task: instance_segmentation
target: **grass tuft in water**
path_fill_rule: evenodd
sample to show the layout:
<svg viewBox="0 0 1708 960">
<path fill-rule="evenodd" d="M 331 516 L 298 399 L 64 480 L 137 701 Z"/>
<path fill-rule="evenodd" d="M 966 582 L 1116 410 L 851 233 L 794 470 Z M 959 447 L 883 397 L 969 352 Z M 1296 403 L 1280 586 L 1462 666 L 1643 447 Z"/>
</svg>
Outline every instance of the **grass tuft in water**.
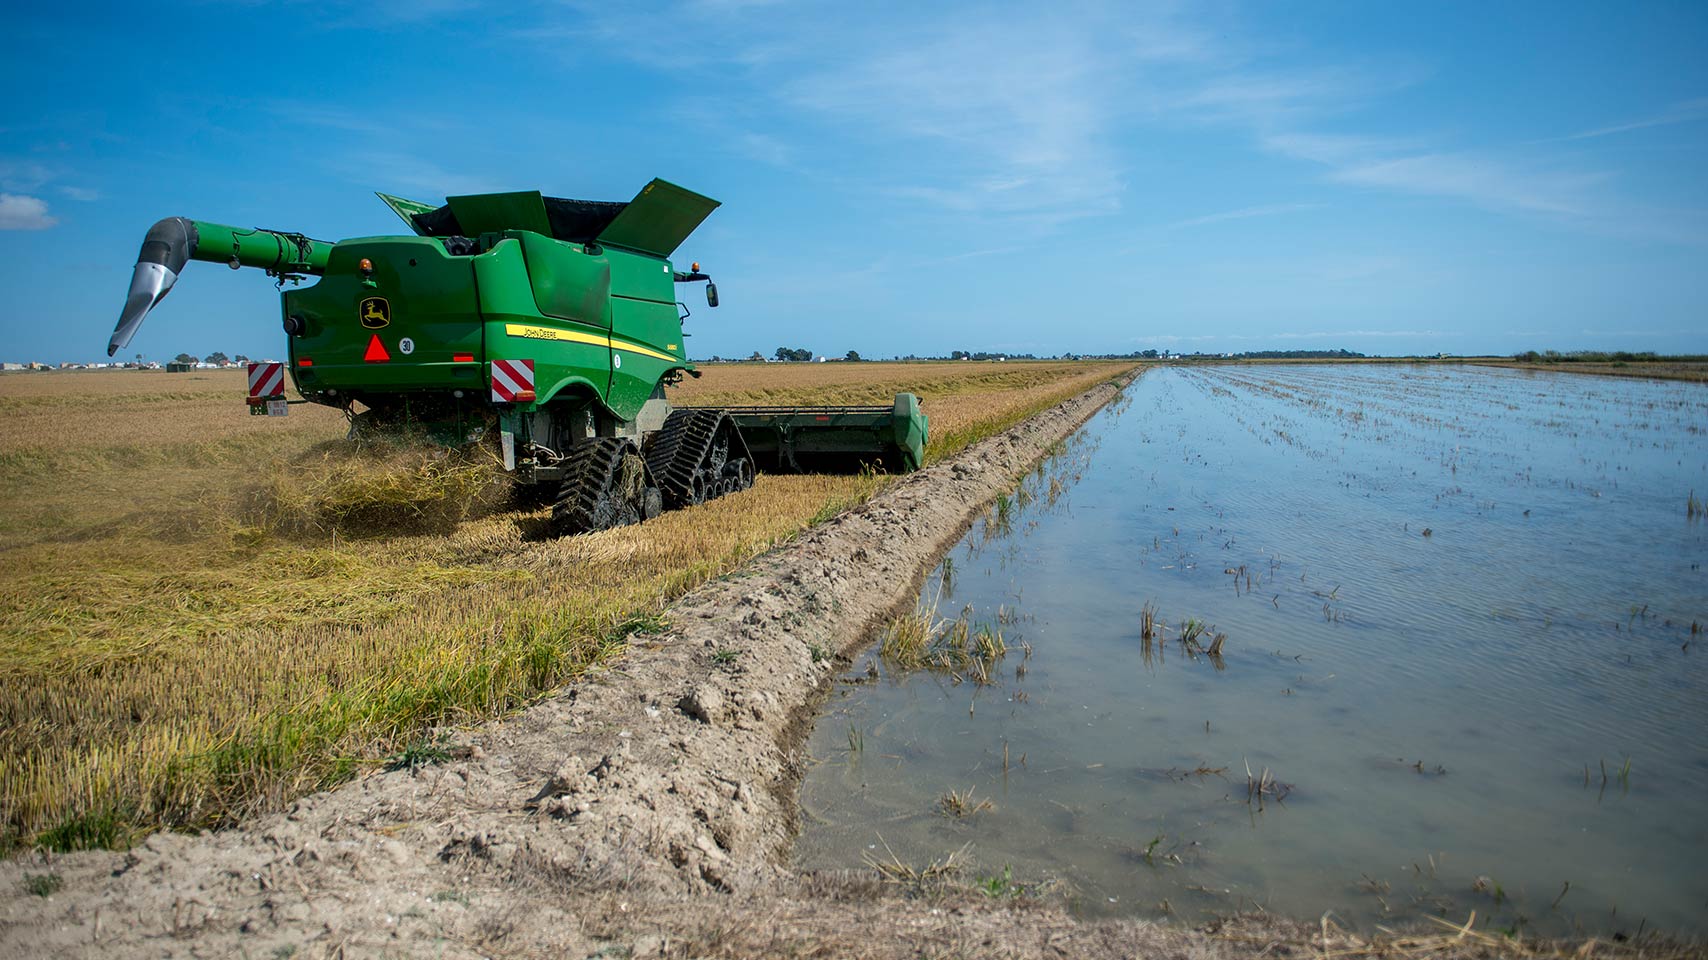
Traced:
<svg viewBox="0 0 1708 960">
<path fill-rule="evenodd" d="M 940 888 L 960 874 L 970 843 L 942 858 L 931 861 L 923 867 L 915 867 L 900 860 L 880 834 L 879 839 L 884 846 L 888 859 L 881 859 L 869 853 L 863 855 L 864 862 L 878 873 L 883 882 L 899 886 L 916 895 Z"/>
<path fill-rule="evenodd" d="M 1026 887 L 1014 882 L 1011 865 L 1005 864 L 1000 874 L 979 878 L 973 886 L 991 899 L 1004 899 L 1020 897 L 1026 895 Z"/>
<path fill-rule="evenodd" d="M 1293 786 L 1277 780 L 1268 768 L 1263 768 L 1260 774 L 1253 775 L 1248 761 L 1245 766 L 1247 777 L 1247 804 L 1255 803 L 1259 810 L 1263 808 L 1265 798 L 1273 799 L 1277 802 L 1284 802 L 1285 797 L 1293 791 Z"/>
<path fill-rule="evenodd" d="M 948 790 L 938 799 L 938 812 L 947 817 L 955 819 L 963 819 L 995 809 L 993 802 L 988 799 L 975 800 L 973 786 L 963 791 Z"/>
<path fill-rule="evenodd" d="M 1154 603 L 1146 600 L 1141 609 L 1141 639 L 1147 642 L 1153 640 L 1160 622 L 1156 618 L 1157 608 Z M 1166 623 L 1161 625 L 1166 627 Z"/>
<path fill-rule="evenodd" d="M 1008 648 L 1000 627 L 973 621 L 973 607 L 966 606 L 954 621 L 940 619 L 936 614 L 938 597 L 926 601 L 923 597 L 913 611 L 894 618 L 884 632 L 880 647 L 880 657 L 897 668 L 944 671 L 959 676 L 959 671 L 965 671 L 979 684 L 989 684 L 993 662 L 1006 654 Z"/>
</svg>

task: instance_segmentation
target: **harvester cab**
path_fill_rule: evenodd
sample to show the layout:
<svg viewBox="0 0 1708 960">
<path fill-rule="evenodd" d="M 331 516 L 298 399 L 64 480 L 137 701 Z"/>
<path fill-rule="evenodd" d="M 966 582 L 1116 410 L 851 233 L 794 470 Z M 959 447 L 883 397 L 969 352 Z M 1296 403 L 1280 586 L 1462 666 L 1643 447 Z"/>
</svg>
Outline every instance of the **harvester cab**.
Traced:
<svg viewBox="0 0 1708 960">
<path fill-rule="evenodd" d="M 780 470 L 917 469 L 922 459 L 928 421 L 910 393 L 888 406 L 817 408 L 673 408 L 664 389 L 699 373 L 686 355 L 677 283 L 705 282 L 708 306 L 718 306 L 718 290 L 699 264 L 677 272 L 669 259 L 719 202 L 656 178 L 627 203 L 558 199 L 532 191 L 450 197 L 438 206 L 380 193 L 413 234 L 354 238 L 332 243 L 282 231 L 237 228 L 174 216 L 156 223 L 144 240 L 108 355 L 126 347 L 191 259 L 253 267 L 294 286 L 280 295 L 287 360 L 250 365 L 251 412 L 282 415 L 293 401 L 337 406 L 352 417 L 352 437 L 422 431 L 448 446 L 495 441 L 505 467 L 521 484 L 550 485 L 556 492 L 552 526 L 560 533 L 584 532 L 644 520 L 667 508 L 684 507 L 751 486 L 758 465 Z M 287 372 L 303 400 L 285 398 Z"/>
</svg>

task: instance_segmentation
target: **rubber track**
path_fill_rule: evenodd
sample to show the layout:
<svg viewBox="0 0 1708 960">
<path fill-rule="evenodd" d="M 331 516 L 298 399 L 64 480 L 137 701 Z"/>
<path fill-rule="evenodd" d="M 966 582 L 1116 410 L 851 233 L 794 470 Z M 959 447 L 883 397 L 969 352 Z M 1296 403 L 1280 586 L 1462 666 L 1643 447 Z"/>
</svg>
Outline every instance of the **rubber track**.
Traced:
<svg viewBox="0 0 1708 960">
<path fill-rule="evenodd" d="M 576 444 L 565 463 L 566 475 L 552 513 L 551 531 L 558 536 L 592 532 L 641 521 L 640 511 L 634 504 L 625 504 L 613 488 L 620 478 L 623 455 L 635 451 L 633 443 L 625 437 L 593 437 Z"/>
<path fill-rule="evenodd" d="M 663 427 L 650 444 L 647 453 L 648 469 L 662 490 L 667 508 L 674 509 L 693 504 L 692 477 L 703 461 L 710 447 L 723 413 L 713 410 L 675 410 L 670 413 Z"/>
<path fill-rule="evenodd" d="M 649 471 L 662 489 L 667 509 L 674 509 L 698 503 L 693 494 L 693 476 L 703 467 L 719 430 L 727 430 L 730 440 L 729 459 L 752 459 L 744 440 L 723 411 L 714 409 L 685 409 L 672 411 L 662 428 L 649 445 L 646 455 Z M 719 477 L 707 477 L 715 485 Z"/>
</svg>

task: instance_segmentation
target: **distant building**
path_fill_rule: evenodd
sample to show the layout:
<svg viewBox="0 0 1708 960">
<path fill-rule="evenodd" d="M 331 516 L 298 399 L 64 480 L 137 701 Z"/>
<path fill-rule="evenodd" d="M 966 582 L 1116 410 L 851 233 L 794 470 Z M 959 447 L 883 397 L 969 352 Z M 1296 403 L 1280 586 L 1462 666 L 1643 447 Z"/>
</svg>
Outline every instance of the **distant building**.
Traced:
<svg viewBox="0 0 1708 960">
<path fill-rule="evenodd" d="M 167 372 L 172 373 L 185 373 L 192 372 L 197 366 L 195 363 L 175 361 L 176 360 L 167 362 L 166 367 Z"/>
</svg>

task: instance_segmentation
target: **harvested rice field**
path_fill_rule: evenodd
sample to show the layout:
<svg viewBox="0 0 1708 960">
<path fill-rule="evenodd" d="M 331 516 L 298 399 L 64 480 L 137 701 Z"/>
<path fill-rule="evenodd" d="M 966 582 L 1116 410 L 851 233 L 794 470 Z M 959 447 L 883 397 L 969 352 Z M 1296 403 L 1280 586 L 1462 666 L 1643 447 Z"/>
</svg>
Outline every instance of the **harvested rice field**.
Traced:
<svg viewBox="0 0 1708 960">
<path fill-rule="evenodd" d="M 0 376 L 0 826 L 6 846 L 37 845 L 59 850 L 125 845 L 149 828 L 218 826 L 369 770 L 435 753 L 429 730 L 501 714 L 611 658 L 636 630 L 653 628 L 672 599 L 861 501 L 889 481 L 879 476 L 762 476 L 754 489 L 635 526 L 561 541 L 544 537 L 546 509 L 514 504 L 487 464 L 434 458 L 415 451 L 351 452 L 342 413 L 305 403 L 283 420 L 248 415 L 242 371 L 175 374 L 127 371 Z M 917 392 L 930 419 L 933 462 L 1129 368 L 1128 363 L 713 364 L 671 397 L 691 404 L 882 403 L 901 390 Z"/>
</svg>

